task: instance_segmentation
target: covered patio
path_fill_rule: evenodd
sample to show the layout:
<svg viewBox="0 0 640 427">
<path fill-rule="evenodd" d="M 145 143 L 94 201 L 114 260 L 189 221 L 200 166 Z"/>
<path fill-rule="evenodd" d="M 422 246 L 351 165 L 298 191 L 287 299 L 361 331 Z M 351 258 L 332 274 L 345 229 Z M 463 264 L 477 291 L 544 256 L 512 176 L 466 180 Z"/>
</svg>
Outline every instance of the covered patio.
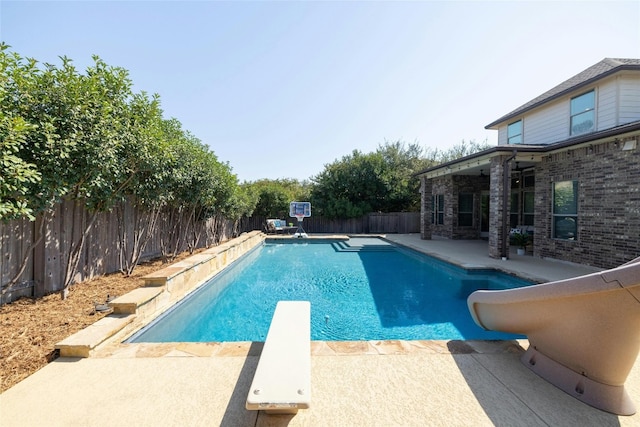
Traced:
<svg viewBox="0 0 640 427">
<path fill-rule="evenodd" d="M 420 173 L 422 202 L 421 235 L 423 239 L 431 239 L 434 235 L 456 240 L 465 239 L 484 239 L 488 241 L 488 250 L 491 258 L 510 258 L 509 241 L 510 230 L 515 228 L 526 230 L 532 235 L 534 231 L 535 209 L 533 200 L 535 193 L 535 166 L 542 161 L 543 148 L 536 146 L 499 146 L 466 157 L 462 159 L 441 164 Z"/>
</svg>

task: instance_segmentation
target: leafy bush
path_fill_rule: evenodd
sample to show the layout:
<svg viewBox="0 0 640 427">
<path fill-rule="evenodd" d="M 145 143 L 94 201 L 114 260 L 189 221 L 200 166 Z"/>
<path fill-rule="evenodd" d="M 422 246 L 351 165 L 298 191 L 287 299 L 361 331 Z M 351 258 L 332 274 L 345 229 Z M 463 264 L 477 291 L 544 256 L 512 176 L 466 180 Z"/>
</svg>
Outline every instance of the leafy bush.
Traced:
<svg viewBox="0 0 640 427">
<path fill-rule="evenodd" d="M 530 236 L 528 233 L 516 232 L 518 233 L 514 233 L 511 237 L 511 242 L 512 240 L 513 244 L 523 249 L 526 249 L 526 247 L 530 242 Z"/>
</svg>

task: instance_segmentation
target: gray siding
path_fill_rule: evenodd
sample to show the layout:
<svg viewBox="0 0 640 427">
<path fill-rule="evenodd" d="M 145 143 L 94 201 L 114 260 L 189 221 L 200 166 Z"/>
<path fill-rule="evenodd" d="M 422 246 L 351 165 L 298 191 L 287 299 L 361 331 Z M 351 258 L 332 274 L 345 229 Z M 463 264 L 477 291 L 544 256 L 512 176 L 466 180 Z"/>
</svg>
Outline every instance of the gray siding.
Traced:
<svg viewBox="0 0 640 427">
<path fill-rule="evenodd" d="M 525 124 L 527 131 L 525 136 L 524 143 L 528 145 L 541 145 L 553 143 L 568 137 L 569 129 L 569 104 L 568 100 L 563 100 L 552 104 L 543 109 L 538 110 L 525 117 Z"/>
<path fill-rule="evenodd" d="M 618 84 L 614 81 L 607 84 L 603 84 L 596 90 L 596 126 L 597 130 L 601 130 L 611 128 L 618 125 Z"/>
<path fill-rule="evenodd" d="M 626 76 L 620 79 L 620 105 L 619 124 L 624 124 L 640 120 L 640 76 Z"/>
</svg>

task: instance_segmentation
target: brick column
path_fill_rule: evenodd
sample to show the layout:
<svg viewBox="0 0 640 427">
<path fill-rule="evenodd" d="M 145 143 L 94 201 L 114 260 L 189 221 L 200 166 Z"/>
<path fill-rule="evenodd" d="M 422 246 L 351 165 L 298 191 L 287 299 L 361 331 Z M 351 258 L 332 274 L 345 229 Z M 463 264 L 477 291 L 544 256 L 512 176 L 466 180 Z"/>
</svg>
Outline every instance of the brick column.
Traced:
<svg viewBox="0 0 640 427">
<path fill-rule="evenodd" d="M 421 186 L 420 190 L 421 194 L 421 212 L 420 219 L 421 239 L 426 240 L 431 240 L 432 236 L 431 227 L 432 197 L 432 181 L 423 176 L 421 178 Z"/>
<path fill-rule="evenodd" d="M 489 241 L 489 256 L 493 258 L 500 258 L 504 256 L 509 257 L 509 241 L 508 237 L 509 227 L 510 191 L 511 182 L 510 177 L 510 163 L 504 164 L 511 156 L 500 156 L 491 159 L 490 188 Z M 506 188 L 504 173 L 507 173 Z"/>
</svg>

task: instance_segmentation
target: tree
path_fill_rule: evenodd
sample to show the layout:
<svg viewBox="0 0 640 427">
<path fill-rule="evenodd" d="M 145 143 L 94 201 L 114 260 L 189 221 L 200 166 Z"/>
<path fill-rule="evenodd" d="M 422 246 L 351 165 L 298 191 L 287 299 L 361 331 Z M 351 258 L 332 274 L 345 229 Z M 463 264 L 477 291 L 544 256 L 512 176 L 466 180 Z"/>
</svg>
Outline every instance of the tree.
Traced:
<svg viewBox="0 0 640 427">
<path fill-rule="evenodd" d="M 382 206 L 382 200 L 387 192 L 384 173 L 383 157 L 377 153 L 364 154 L 355 149 L 351 155 L 345 156 L 340 160 L 325 166 L 325 170 L 312 179 L 314 183 L 311 200 L 316 212 L 323 216 L 331 218 L 349 218 L 358 217 L 375 210 L 379 210 Z"/>
<path fill-rule="evenodd" d="M 280 179 L 274 180 L 264 179 L 242 185 L 256 197 L 256 205 L 253 214 L 257 216 L 261 216 L 269 218 L 284 218 L 288 216 L 290 202 L 295 201 L 308 201 L 310 196 L 310 182 L 302 182 L 292 179 Z"/>
<path fill-rule="evenodd" d="M 449 162 L 487 149 L 491 147 L 487 140 L 483 141 L 482 143 L 478 143 L 472 140 L 468 142 L 463 139 L 460 143 L 453 146 L 447 150 L 443 151 L 436 149 L 431 152 L 429 157 L 435 164 Z"/>
<path fill-rule="evenodd" d="M 55 110 L 56 135 L 70 150 L 67 162 L 61 173 L 65 197 L 75 202 L 74 216 L 80 216 L 73 221 L 80 223 L 80 228 L 72 227 L 72 241 L 64 281 L 63 298 L 73 282 L 85 241 L 99 213 L 109 211 L 124 195 L 124 191 L 134 174 L 127 155 L 130 149 L 132 136 L 127 121 L 128 103 L 132 94 L 128 72 L 122 68 L 109 66 L 94 55 L 94 65 L 88 68 L 85 75 L 78 74 L 69 59 L 62 57 L 62 67 L 58 68 L 48 65 L 54 77 L 54 84 L 50 104 Z"/>
<path fill-rule="evenodd" d="M 370 212 L 410 211 L 419 209 L 419 181 L 413 177 L 414 173 L 429 164 L 429 160 L 422 157 L 422 148 L 417 144 L 408 144 L 399 141 L 380 145 L 374 153 L 364 154 L 357 150 L 353 151 L 351 155 L 345 156 L 340 160 L 325 166 L 325 170 L 313 178 L 314 184 L 311 199 L 315 210 L 322 215 L 332 218 L 350 218 L 362 216 Z"/>
<path fill-rule="evenodd" d="M 233 233 L 238 234 L 242 220 L 253 215 L 257 202 L 257 197 L 251 190 L 244 185 L 237 185 L 228 200 L 224 209 L 226 213 L 226 218 L 234 221 L 234 226 Z"/>
<path fill-rule="evenodd" d="M 236 214 L 239 207 L 233 205 L 232 200 L 241 200 L 235 194 L 237 183 L 237 178 L 227 163 L 221 163 L 210 149 L 188 132 L 184 131 L 177 119 L 163 120 L 163 131 L 168 143 L 168 162 L 166 166 L 171 173 L 165 177 L 162 186 L 167 190 L 166 207 L 161 236 L 161 247 L 165 260 L 174 258 L 184 243 L 190 251 L 196 247 L 203 231 L 198 225 L 211 219 L 213 230 L 211 234 L 214 241 L 219 221 L 229 212 Z"/>
<path fill-rule="evenodd" d="M 36 184 L 42 177 L 33 164 L 27 162 L 17 155 L 26 143 L 28 132 L 34 128 L 20 117 L 14 117 L 4 114 L 0 106 L 0 219 L 5 221 L 26 216 L 31 220 L 35 220 L 33 207 L 29 204 L 29 184 Z"/>
<path fill-rule="evenodd" d="M 132 176 L 123 192 L 125 196 L 116 206 L 116 216 L 118 221 L 119 237 L 120 269 L 125 276 L 131 275 L 157 227 L 159 216 L 166 203 L 168 196 L 167 188 L 163 184 L 171 170 L 167 167 L 168 159 L 168 144 L 162 129 L 162 112 L 158 95 L 149 96 L 143 92 L 133 96 L 129 105 L 128 118 L 130 131 L 132 135 L 130 147 L 124 152 L 129 172 Z M 130 209 L 130 213 L 126 215 L 126 209 Z"/>
<path fill-rule="evenodd" d="M 387 186 L 387 194 L 385 200 L 384 212 L 420 211 L 420 193 L 419 195 L 420 184 L 419 180 L 414 177 L 415 173 L 433 164 L 433 161 L 425 157 L 423 148 L 418 143 L 406 144 L 400 141 L 380 144 L 376 152 L 382 155 L 384 161 Z"/>
<path fill-rule="evenodd" d="M 122 273 L 129 275 L 135 268 L 149 238 L 160 220 L 165 222 L 161 239 L 164 253 L 171 259 L 185 244 L 191 251 L 196 247 L 205 227 L 215 243 L 218 227 L 228 218 L 236 222 L 255 208 L 255 197 L 238 184 L 229 164 L 220 162 L 211 150 L 173 119 L 163 119 L 158 95 L 132 94 L 128 72 L 122 68 L 109 66 L 96 56 L 84 74 L 78 73 L 70 59 L 62 57 L 60 66 L 39 63 L 9 52 L 7 45 L 0 43 L 0 158 L 3 167 L 0 176 L 0 220 L 24 217 L 40 220 L 36 241 L 25 252 L 20 271 L 6 287 L 16 282 L 23 272 L 33 248 L 42 240 L 44 227 L 52 216 L 56 205 L 65 200 L 74 202 L 72 213 L 71 250 L 59 256 L 67 261 L 62 293 L 64 297 L 75 276 L 86 239 L 99 213 L 116 209 L 119 227 L 119 247 Z"/>
<path fill-rule="evenodd" d="M 163 259 L 166 261 L 174 258 L 177 254 L 186 237 L 185 227 L 189 220 L 189 216 L 194 214 L 200 197 L 199 192 L 201 188 L 197 172 L 200 168 L 199 163 L 204 155 L 202 144 L 183 130 L 181 124 L 175 119 L 163 120 L 162 126 L 163 132 L 168 142 L 168 158 L 167 167 L 171 172 L 161 184 L 167 191 L 166 211 L 164 215 L 161 236 L 161 247 Z"/>
<path fill-rule="evenodd" d="M 25 60 L 15 53 L 9 52 L 7 44 L 0 44 L 0 124 L 2 139 L 2 156 L 3 160 L 1 204 L 6 210 L 0 216 L 4 220 L 17 218 L 23 214 L 32 220 L 39 213 L 50 208 L 58 195 L 58 183 L 49 179 L 48 171 L 39 161 L 39 156 L 44 157 L 53 152 L 58 163 L 53 166 L 54 170 L 63 169 L 67 150 L 56 143 L 53 132 L 54 126 L 44 107 L 47 102 L 42 102 L 50 82 L 49 76 L 37 68 L 37 61 L 31 59 Z"/>
<path fill-rule="evenodd" d="M 22 254 L 17 272 L 11 280 L 3 285 L 3 292 L 19 280 L 26 267 L 33 249 L 40 243 L 44 236 L 43 231 L 51 215 L 54 204 L 61 196 L 63 189 L 56 173 L 64 169 L 69 149 L 56 139 L 55 130 L 48 101 L 49 93 L 52 89 L 52 72 L 40 70 L 35 59 L 23 59 L 18 54 L 9 52 L 6 44 L 0 42 L 0 109 L 2 116 L 3 149 L 2 154 L 3 161 L 2 198 L 0 202 L 6 210 L 2 214 L 2 220 L 15 218 L 22 213 L 33 222 L 38 214 L 43 213 L 33 242 Z"/>
<path fill-rule="evenodd" d="M 72 228 L 71 251 L 66 255 L 67 261 L 62 294 L 64 298 L 70 285 L 73 281 L 85 240 L 94 223 L 97 213 L 109 210 L 123 196 L 123 192 L 132 176 L 129 159 L 126 155 L 130 147 L 131 137 L 125 117 L 131 93 L 127 70 L 109 66 L 94 56 L 94 65 L 88 68 L 85 75 L 79 74 L 68 57 L 61 58 L 62 65 L 43 64 L 39 69 L 37 61 L 30 59 L 25 61 L 16 54 L 9 54 L 3 44 L 2 55 L 4 86 L 3 109 L 31 126 L 31 131 L 16 155 L 21 161 L 31 165 L 40 176 L 38 180 L 24 181 L 28 186 L 27 206 L 33 214 L 42 213 L 41 229 L 52 215 L 54 205 L 64 199 L 75 201 L 72 223 L 81 225 Z M 35 244 L 43 237 L 39 231 Z"/>
</svg>

